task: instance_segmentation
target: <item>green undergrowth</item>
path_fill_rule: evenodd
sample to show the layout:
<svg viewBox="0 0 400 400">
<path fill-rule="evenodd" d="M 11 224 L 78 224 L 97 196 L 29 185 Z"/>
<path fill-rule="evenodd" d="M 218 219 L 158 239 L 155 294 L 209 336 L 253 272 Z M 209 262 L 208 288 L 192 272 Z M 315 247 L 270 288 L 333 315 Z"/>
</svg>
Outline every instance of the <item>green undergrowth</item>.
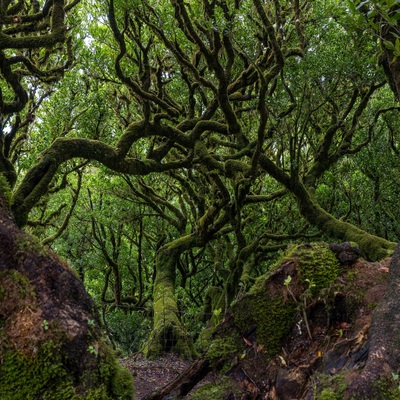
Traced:
<svg viewBox="0 0 400 400">
<path fill-rule="evenodd" d="M 234 381 L 230 378 L 226 376 L 221 378 L 216 382 L 208 383 L 202 386 L 188 398 L 191 400 L 217 400 L 233 398 L 239 398 L 240 394 L 240 390 L 236 387 Z"/>
</svg>

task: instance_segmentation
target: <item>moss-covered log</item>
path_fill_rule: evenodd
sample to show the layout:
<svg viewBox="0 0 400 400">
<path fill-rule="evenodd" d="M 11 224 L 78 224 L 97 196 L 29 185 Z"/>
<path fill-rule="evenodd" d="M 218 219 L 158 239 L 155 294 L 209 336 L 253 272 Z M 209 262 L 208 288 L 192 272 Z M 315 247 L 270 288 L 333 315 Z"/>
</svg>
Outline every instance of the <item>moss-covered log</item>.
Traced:
<svg viewBox="0 0 400 400">
<path fill-rule="evenodd" d="M 94 304 L 80 281 L 65 263 L 60 260 L 55 254 L 45 248 L 36 240 L 17 228 L 12 218 L 4 207 L 6 203 L 0 193 L 0 368 L 0 398 L 6 400 L 45 399 L 73 399 L 77 400 L 92 399 L 133 399 L 132 378 L 129 372 L 120 367 L 115 356 L 103 336 Z"/>
</svg>

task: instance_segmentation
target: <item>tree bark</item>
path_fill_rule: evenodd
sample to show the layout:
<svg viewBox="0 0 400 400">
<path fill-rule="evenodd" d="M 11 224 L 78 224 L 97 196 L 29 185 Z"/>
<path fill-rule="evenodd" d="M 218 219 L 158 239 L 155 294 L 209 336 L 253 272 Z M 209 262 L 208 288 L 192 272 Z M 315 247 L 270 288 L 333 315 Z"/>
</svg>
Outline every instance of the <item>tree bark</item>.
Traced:
<svg viewBox="0 0 400 400">
<path fill-rule="evenodd" d="M 158 251 L 156 259 L 156 276 L 153 289 L 154 307 L 154 316 L 153 329 L 148 342 L 146 350 L 147 356 L 154 357 L 165 351 L 173 351 L 187 358 L 191 358 L 191 343 L 187 334 L 180 320 L 178 307 L 175 296 L 176 264 L 181 253 L 189 247 L 193 245 L 194 240 L 194 236 L 185 236 L 174 241 L 164 246 Z"/>
</svg>

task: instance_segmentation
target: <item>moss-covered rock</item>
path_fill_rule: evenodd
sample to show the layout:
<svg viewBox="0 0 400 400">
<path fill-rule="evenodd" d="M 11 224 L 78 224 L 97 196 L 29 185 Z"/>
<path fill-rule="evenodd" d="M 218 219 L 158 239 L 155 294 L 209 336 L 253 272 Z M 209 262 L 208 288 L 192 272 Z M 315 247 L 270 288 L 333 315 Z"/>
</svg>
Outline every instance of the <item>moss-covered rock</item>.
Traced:
<svg viewBox="0 0 400 400">
<path fill-rule="evenodd" d="M 280 350 L 282 344 L 293 325 L 300 308 L 304 306 L 304 297 L 316 296 L 336 281 L 340 272 L 339 262 L 326 243 L 313 243 L 291 247 L 286 254 L 270 268 L 269 272 L 258 279 L 246 296 L 234 306 L 232 311 L 235 323 L 239 330 L 244 334 L 249 331 L 253 331 L 258 343 L 264 346 L 266 353 L 271 356 Z"/>
<path fill-rule="evenodd" d="M 234 309 L 234 315 L 235 323 L 241 332 L 245 332 L 254 329 L 256 338 L 258 343 L 264 346 L 266 353 L 271 356 L 275 354 L 280 348 L 285 337 L 288 333 L 293 324 L 293 320 L 296 313 L 296 306 L 293 301 L 278 297 L 280 296 L 272 297 L 265 293 L 263 294 L 259 293 L 246 296 Z"/>
<path fill-rule="evenodd" d="M 60 344 L 56 345 L 51 341 L 47 341 L 39 346 L 34 356 L 28 356 L 11 348 L 3 354 L 3 361 L 0 369 L 1 373 L 0 382 L 0 399 L 5 400 L 34 400 L 38 399 L 49 400 L 91 400 L 132 399 L 133 387 L 131 374 L 120 366 L 114 356 L 104 358 L 100 364 L 100 374 L 95 369 L 92 374 L 95 380 L 89 380 L 79 385 L 71 372 L 67 370 L 62 358 Z"/>
<path fill-rule="evenodd" d="M 9 400 L 65 399 L 80 400 L 124 400 L 133 399 L 133 385 L 132 376 L 118 364 L 116 357 L 104 338 L 94 304 L 84 289 L 82 282 L 74 275 L 66 263 L 61 261 L 54 253 L 44 248 L 34 239 L 20 231 L 9 216 L 0 214 L 2 221 L 0 230 L 0 399 Z"/>
<path fill-rule="evenodd" d="M 228 377 L 223 377 L 216 382 L 206 384 L 202 386 L 190 396 L 190 400 L 218 400 L 232 398 L 236 398 L 235 394 L 239 399 L 240 391 L 233 380 Z"/>
<path fill-rule="evenodd" d="M 327 288 L 336 281 L 340 273 L 340 265 L 334 253 L 330 249 L 328 244 L 324 243 L 312 243 L 294 247 L 292 251 L 288 254 L 287 258 L 297 259 L 300 270 L 300 281 L 310 288 L 313 295 L 318 295 L 321 290 Z"/>
</svg>

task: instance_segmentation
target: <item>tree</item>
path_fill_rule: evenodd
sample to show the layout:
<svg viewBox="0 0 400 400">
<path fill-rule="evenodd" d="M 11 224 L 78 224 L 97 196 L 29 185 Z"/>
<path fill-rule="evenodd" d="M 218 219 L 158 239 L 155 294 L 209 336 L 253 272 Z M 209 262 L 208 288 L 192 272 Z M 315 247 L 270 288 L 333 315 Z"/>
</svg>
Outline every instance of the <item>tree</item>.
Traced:
<svg viewBox="0 0 400 400">
<path fill-rule="evenodd" d="M 57 105 L 66 109 L 67 119 L 57 114 L 60 130 L 47 143 L 34 165 L 26 165 L 12 194 L 11 209 L 19 227 L 27 226 L 35 207 L 66 181 L 90 160 L 91 168 L 105 168 L 114 173 L 143 179 L 134 196 L 169 222 L 175 232 L 157 250 L 153 299 L 157 305 L 157 292 L 168 295 L 169 309 L 177 310 L 174 289 L 181 256 L 197 247 L 211 253 L 224 241 L 232 246 L 229 262 L 217 273 L 225 305 L 229 305 L 239 291 L 239 284 L 266 250 L 278 242 L 315 235 L 357 242 L 366 257 L 376 260 L 389 255 L 394 249 L 393 236 L 383 238 L 357 227 L 351 213 L 342 215 L 339 201 L 334 200 L 329 213 L 323 188 L 332 172 L 371 149 L 378 133 L 390 137 L 396 150 L 397 138 L 390 128 L 397 120 L 397 105 L 387 97 L 388 90 L 383 72 L 374 66 L 376 44 L 369 35 L 352 35 L 343 19 L 326 16 L 325 2 L 306 3 L 279 1 L 266 5 L 259 0 L 185 2 L 138 1 L 128 7 L 124 3 L 112 1 L 93 11 L 93 26 L 88 34 L 94 50 L 80 49 L 82 75 L 79 69 L 63 92 L 72 94 L 71 103 L 59 98 Z M 22 143 L 25 137 L 17 117 L 10 116 L 8 124 L 14 123 L 3 149 L 3 172 L 11 187 L 15 185 L 16 175 L 10 143 Z M 100 244 L 110 226 L 94 219 L 92 232 L 106 259 L 110 251 Z M 116 304 L 121 303 L 119 276 L 116 259 L 111 259 Z M 157 191 L 170 176 L 181 189 L 169 196 Z M 15 77 L 6 80 L 19 99 L 25 99 L 29 86 L 14 83 Z M 35 44 L 23 37 L 21 42 L 8 41 L 7 47 L 35 48 Z M 291 221 L 271 215 L 271 203 L 279 212 L 290 209 Z M 166 319 L 180 325 L 173 312 L 155 322 L 157 331 Z M 44 91 L 42 97 L 33 96 L 31 110 L 36 111 L 48 94 Z M 25 61 L 29 74 L 43 77 Z M 12 114 L 24 108 L 18 99 L 18 108 L 3 110 Z M 83 104 L 88 98 L 97 106 L 90 110 Z M 22 155 L 20 146 L 12 148 L 15 156 Z M 50 204 L 47 214 L 56 216 Z M 172 334 L 171 342 L 178 341 L 177 334 Z M 107 98 L 108 109 L 101 100 Z M 116 232 L 110 228 L 109 238 Z M 77 193 L 78 179 L 73 187 Z M 103 26 L 107 14 L 108 26 Z M 102 95 L 95 95 L 95 87 Z"/>
</svg>

